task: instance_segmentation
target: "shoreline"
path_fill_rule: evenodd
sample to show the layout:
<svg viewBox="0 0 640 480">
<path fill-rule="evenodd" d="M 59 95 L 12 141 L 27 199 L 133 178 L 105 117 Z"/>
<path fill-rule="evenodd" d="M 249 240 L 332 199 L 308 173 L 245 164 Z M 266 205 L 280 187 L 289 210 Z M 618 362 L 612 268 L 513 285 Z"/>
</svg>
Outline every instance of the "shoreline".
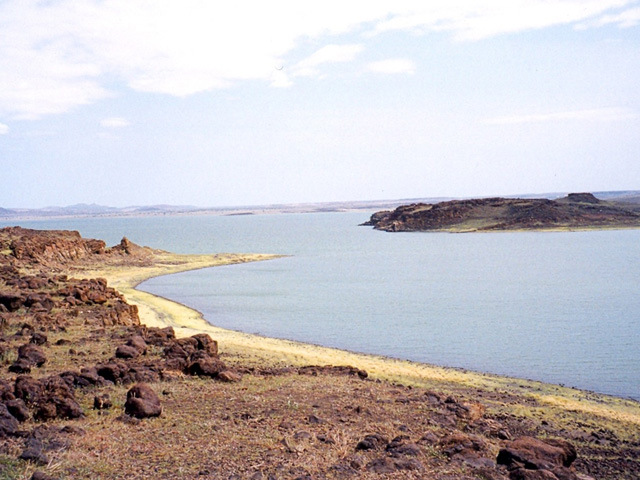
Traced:
<svg viewBox="0 0 640 480">
<path fill-rule="evenodd" d="M 197 310 L 174 301 L 139 290 L 135 287 L 149 278 L 203 268 L 279 258 L 284 255 L 237 254 L 183 255 L 154 251 L 154 264 L 150 266 L 107 266 L 102 268 L 73 271 L 74 275 L 106 278 L 109 285 L 121 292 L 129 303 L 137 305 L 141 323 L 151 327 L 172 326 L 179 337 L 189 336 L 198 333 L 206 333 L 219 342 L 222 355 L 248 367 L 282 367 L 312 365 L 350 365 L 367 371 L 372 379 L 408 386 L 439 390 L 451 393 L 464 389 L 472 389 L 522 397 L 540 404 L 554 412 L 575 412 L 600 418 L 606 423 L 621 423 L 640 427 L 640 402 L 634 400 L 536 381 L 502 376 L 451 367 L 443 367 L 376 355 L 359 353 L 289 340 L 279 339 L 229 330 L 210 324 Z M 499 409 L 505 407 L 498 402 L 494 406 Z"/>
</svg>

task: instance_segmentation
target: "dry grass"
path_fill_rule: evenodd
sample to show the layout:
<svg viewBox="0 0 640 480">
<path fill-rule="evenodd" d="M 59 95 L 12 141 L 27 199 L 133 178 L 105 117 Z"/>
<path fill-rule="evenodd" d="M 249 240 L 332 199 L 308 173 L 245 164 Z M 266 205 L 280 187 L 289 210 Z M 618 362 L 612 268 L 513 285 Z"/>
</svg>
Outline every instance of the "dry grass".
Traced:
<svg viewBox="0 0 640 480">
<path fill-rule="evenodd" d="M 178 303 L 136 290 L 135 286 L 145 279 L 155 276 L 211 266 L 265 260 L 276 257 L 268 255 L 176 255 L 162 252 L 154 267 L 140 268 L 109 267 L 103 270 L 95 270 L 84 272 L 87 276 L 103 276 L 125 296 L 128 302 L 138 305 L 142 323 L 152 326 L 173 326 L 178 336 L 187 336 L 203 332 L 218 340 L 226 358 L 251 366 L 271 366 L 320 364 L 325 365 L 353 365 L 365 370 L 374 378 L 400 384 L 454 392 L 463 389 L 476 389 L 500 392 L 530 398 L 547 407 L 549 414 L 559 411 L 600 418 L 610 427 L 616 426 L 622 436 L 636 435 L 640 432 L 640 406 L 638 402 L 537 382 L 446 368 L 329 348 L 231 331 L 211 325 L 196 311 Z"/>
</svg>

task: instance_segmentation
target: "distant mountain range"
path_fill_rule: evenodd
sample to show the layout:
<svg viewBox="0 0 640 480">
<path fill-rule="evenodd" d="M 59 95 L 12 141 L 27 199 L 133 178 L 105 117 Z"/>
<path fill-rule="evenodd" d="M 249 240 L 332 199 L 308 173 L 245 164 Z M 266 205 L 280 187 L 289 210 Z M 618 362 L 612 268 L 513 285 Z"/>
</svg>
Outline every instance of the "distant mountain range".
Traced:
<svg viewBox="0 0 640 480">
<path fill-rule="evenodd" d="M 412 203 L 432 203 L 450 200 L 460 200 L 465 199 L 460 197 L 431 197 L 429 198 L 415 198 L 391 200 L 331 202 L 260 205 L 231 207 L 199 207 L 188 205 L 168 205 L 164 204 L 145 206 L 113 207 L 94 204 L 87 204 L 83 203 L 62 207 L 54 206 L 34 209 L 20 208 L 6 208 L 0 207 L 0 219 L 35 219 L 39 218 L 140 216 L 151 215 L 190 215 L 197 214 L 238 215 L 268 213 L 300 213 L 323 212 L 356 211 L 384 209 L 389 209 Z M 606 191 L 592 193 L 601 200 L 635 203 L 640 203 L 640 189 L 631 191 Z M 565 196 L 568 192 L 533 194 L 506 196 L 504 198 L 539 198 L 556 199 Z"/>
</svg>

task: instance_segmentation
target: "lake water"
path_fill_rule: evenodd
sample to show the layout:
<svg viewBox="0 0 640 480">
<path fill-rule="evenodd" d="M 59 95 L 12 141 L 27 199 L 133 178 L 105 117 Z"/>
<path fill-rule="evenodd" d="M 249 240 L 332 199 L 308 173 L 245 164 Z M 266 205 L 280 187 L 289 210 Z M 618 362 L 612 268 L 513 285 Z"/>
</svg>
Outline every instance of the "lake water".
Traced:
<svg viewBox="0 0 640 480">
<path fill-rule="evenodd" d="M 31 228 L 62 228 L 79 230 L 84 237 L 102 238 L 111 246 L 125 236 L 136 243 L 182 253 L 246 252 L 287 254 L 292 256 L 266 262 L 213 268 L 151 279 L 140 286 L 143 290 L 170 298 L 200 310 L 211 323 L 235 330 L 435 364 L 551 382 L 640 400 L 640 230 L 577 232 L 529 232 L 466 234 L 426 233 L 385 233 L 356 225 L 368 219 L 369 213 L 328 213 L 291 215 L 155 217 L 86 219 L 19 222 Z"/>
</svg>

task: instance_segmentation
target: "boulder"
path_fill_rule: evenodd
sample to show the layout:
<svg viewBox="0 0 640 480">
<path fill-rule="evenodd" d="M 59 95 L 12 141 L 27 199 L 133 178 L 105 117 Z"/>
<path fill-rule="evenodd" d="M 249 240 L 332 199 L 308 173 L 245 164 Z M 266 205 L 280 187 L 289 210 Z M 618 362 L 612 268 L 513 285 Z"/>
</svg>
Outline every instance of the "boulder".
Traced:
<svg viewBox="0 0 640 480">
<path fill-rule="evenodd" d="M 214 357 L 218 355 L 218 345 L 217 341 L 213 340 L 207 333 L 203 333 L 201 334 L 197 334 L 190 337 L 197 341 L 197 349 L 205 351 L 208 354 Z"/>
<path fill-rule="evenodd" d="M 31 334 L 30 342 L 31 344 L 38 345 L 44 345 L 48 340 L 47 336 L 44 334 L 39 332 L 35 332 Z"/>
<path fill-rule="evenodd" d="M 209 357 L 197 360 L 189 365 L 187 369 L 188 374 L 200 376 L 217 377 L 219 373 L 227 370 L 226 366 L 223 362 L 216 358 Z"/>
<path fill-rule="evenodd" d="M 580 478 L 569 468 L 577 457 L 575 447 L 564 439 L 547 439 L 543 440 L 525 436 L 508 443 L 505 448 L 501 449 L 496 460 L 499 465 L 505 465 L 509 471 L 509 477 L 513 480 L 576 480 Z"/>
<path fill-rule="evenodd" d="M 128 345 L 121 345 L 117 347 L 115 354 L 116 358 L 125 359 L 131 359 L 135 358 L 140 355 L 140 351 L 133 347 Z"/>
<path fill-rule="evenodd" d="M 171 327 L 166 327 L 161 329 L 156 327 L 150 327 L 144 333 L 144 337 L 146 342 L 153 345 L 160 346 L 164 346 L 171 341 L 175 339 L 175 330 Z"/>
<path fill-rule="evenodd" d="M 359 442 L 356 447 L 356 450 L 376 450 L 384 448 L 388 444 L 388 439 L 378 434 L 369 434 L 364 437 L 364 439 Z"/>
<path fill-rule="evenodd" d="M 4 404 L 0 404 L 0 438 L 5 438 L 5 437 L 14 435 L 18 430 L 18 420 L 12 415 Z"/>
<path fill-rule="evenodd" d="M 508 467 L 522 467 L 533 470 L 551 470 L 558 466 L 569 467 L 577 457 L 576 451 L 574 446 L 565 440 L 557 439 L 548 439 L 542 440 L 525 436 L 508 443 L 506 447 L 500 450 L 497 459 L 497 463 Z"/>
<path fill-rule="evenodd" d="M 23 400 L 28 405 L 35 405 L 39 400 L 43 393 L 43 385 L 37 380 L 29 376 L 23 376 L 18 377 L 15 381 L 14 390 L 15 397 Z"/>
<path fill-rule="evenodd" d="M 23 306 L 25 301 L 25 297 L 15 293 L 9 292 L 0 292 L 0 305 L 3 305 L 9 312 L 13 312 L 17 310 Z"/>
<path fill-rule="evenodd" d="M 5 400 L 5 404 L 10 414 L 18 420 L 19 422 L 23 422 L 29 419 L 30 415 L 29 410 L 24 401 L 20 399 Z"/>
<path fill-rule="evenodd" d="M 147 344 L 143 337 L 139 335 L 134 335 L 128 339 L 126 345 L 136 349 L 141 355 L 146 354 L 147 348 Z"/>
<path fill-rule="evenodd" d="M 125 403 L 125 413 L 130 416 L 141 419 L 143 418 L 156 417 L 160 415 L 162 411 L 162 407 L 158 396 L 152 388 L 147 383 L 140 383 L 133 386 L 127 393 L 127 399 Z"/>
<path fill-rule="evenodd" d="M 84 413 L 75 399 L 73 391 L 64 379 L 59 376 L 52 376 L 42 380 L 43 392 L 36 406 L 37 408 L 34 418 L 38 420 L 44 421 L 56 418 L 69 419 L 73 419 L 83 417 Z"/>
<path fill-rule="evenodd" d="M 34 344 L 30 343 L 23 345 L 18 348 L 18 361 L 24 361 L 30 365 L 40 367 L 46 362 L 46 357 L 44 353 L 41 348 Z"/>
</svg>

